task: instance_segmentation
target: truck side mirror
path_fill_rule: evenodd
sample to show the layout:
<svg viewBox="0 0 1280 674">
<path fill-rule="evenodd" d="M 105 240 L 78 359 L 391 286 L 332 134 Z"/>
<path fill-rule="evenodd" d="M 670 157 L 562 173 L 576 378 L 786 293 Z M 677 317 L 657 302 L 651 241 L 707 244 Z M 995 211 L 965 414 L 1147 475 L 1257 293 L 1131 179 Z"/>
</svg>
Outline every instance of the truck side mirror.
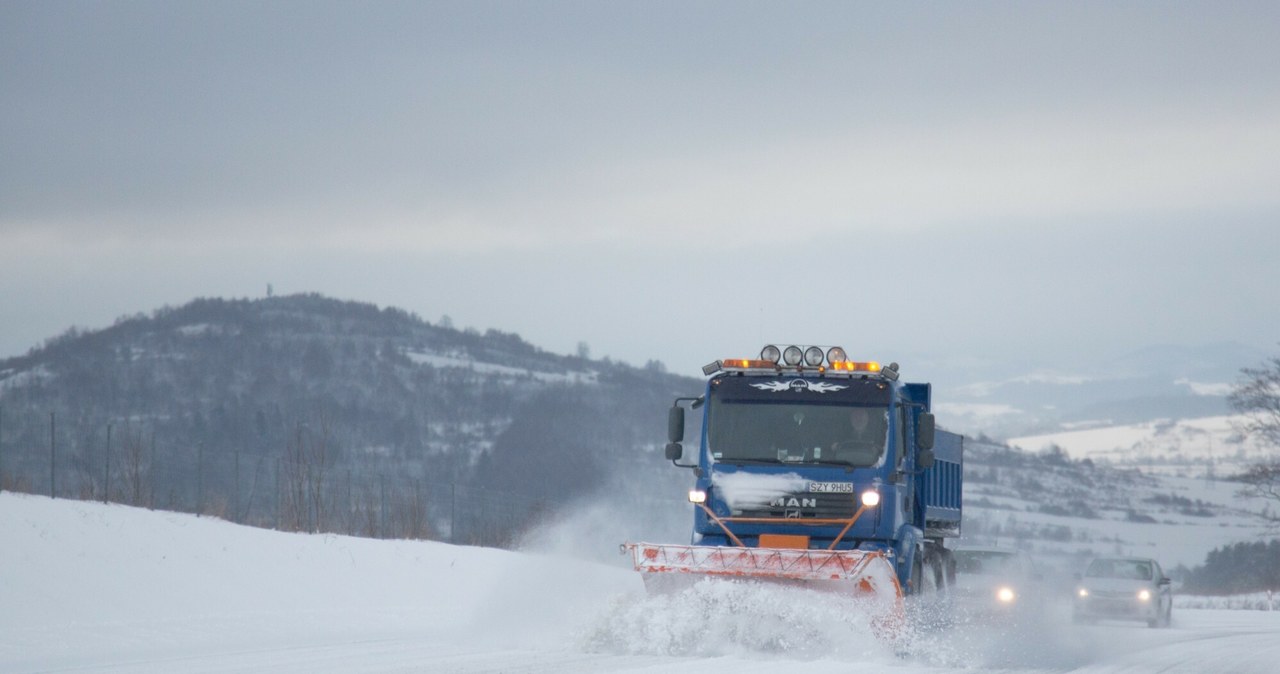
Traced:
<svg viewBox="0 0 1280 674">
<path fill-rule="evenodd" d="M 683 456 L 683 447 L 681 443 L 684 433 L 685 410 L 677 404 L 672 406 L 669 410 L 668 421 L 668 443 L 665 448 L 665 454 L 667 459 L 673 462 L 678 462 Z"/>
<path fill-rule="evenodd" d="M 935 436 L 935 419 L 933 414 L 928 412 L 922 412 L 918 415 L 916 431 L 916 446 L 923 450 L 929 450 L 933 448 Z"/>
<path fill-rule="evenodd" d="M 669 409 L 668 422 L 668 442 L 676 444 L 682 442 L 684 436 L 685 414 L 684 408 L 678 405 L 674 405 Z M 671 450 L 668 446 L 668 454 Z"/>
<path fill-rule="evenodd" d="M 922 469 L 929 469 L 935 464 L 935 454 L 932 449 L 923 449 L 919 451 L 917 458 L 917 468 Z"/>
<path fill-rule="evenodd" d="M 700 397 L 696 398 L 683 397 L 676 399 L 668 414 L 668 443 L 665 447 L 665 457 L 678 467 L 695 469 L 695 473 L 699 470 L 696 463 L 690 464 L 679 463 L 683 460 L 684 450 L 682 443 L 685 431 L 685 410 L 680 403 L 689 401 L 695 409 L 703 403 L 704 399 Z"/>
</svg>

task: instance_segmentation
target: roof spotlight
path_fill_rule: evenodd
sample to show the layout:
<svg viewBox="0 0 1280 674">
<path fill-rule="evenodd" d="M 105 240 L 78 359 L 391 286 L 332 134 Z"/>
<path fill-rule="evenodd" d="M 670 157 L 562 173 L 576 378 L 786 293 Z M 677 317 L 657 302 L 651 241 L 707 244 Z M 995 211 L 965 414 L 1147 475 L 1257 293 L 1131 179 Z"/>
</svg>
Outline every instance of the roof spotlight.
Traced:
<svg viewBox="0 0 1280 674">
<path fill-rule="evenodd" d="M 816 367 L 822 365 L 824 355 L 822 349 L 815 346 L 811 346 L 805 350 L 804 355 L 805 364 L 812 367 Z"/>
<path fill-rule="evenodd" d="M 761 359 L 769 361 L 776 364 L 781 359 L 781 352 L 777 346 L 773 345 L 767 345 L 762 350 L 760 356 Z"/>
<path fill-rule="evenodd" d="M 783 353 L 783 358 L 786 365 L 791 366 L 795 366 L 799 364 L 802 357 L 802 352 L 800 348 L 796 346 L 788 346 Z"/>
<path fill-rule="evenodd" d="M 832 347 L 827 352 L 827 363 L 833 363 L 842 362 L 847 360 L 847 355 L 844 349 L 840 347 Z"/>
<path fill-rule="evenodd" d="M 887 366 L 886 366 L 881 370 L 881 374 L 887 379 L 891 381 L 897 381 L 900 375 L 898 365 L 896 362 L 892 362 Z"/>
</svg>

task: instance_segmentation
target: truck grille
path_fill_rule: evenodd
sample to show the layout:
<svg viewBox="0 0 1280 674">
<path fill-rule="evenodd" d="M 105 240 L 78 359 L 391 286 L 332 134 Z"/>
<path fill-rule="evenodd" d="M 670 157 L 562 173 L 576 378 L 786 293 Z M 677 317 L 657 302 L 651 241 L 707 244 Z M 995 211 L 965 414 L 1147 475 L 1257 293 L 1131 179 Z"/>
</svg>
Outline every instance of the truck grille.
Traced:
<svg viewBox="0 0 1280 674">
<path fill-rule="evenodd" d="M 813 493 L 803 492 L 770 498 L 752 499 L 743 499 L 736 503 L 732 513 L 733 517 L 771 518 L 788 519 L 846 519 L 851 517 L 855 511 L 855 495 L 847 493 Z"/>
</svg>

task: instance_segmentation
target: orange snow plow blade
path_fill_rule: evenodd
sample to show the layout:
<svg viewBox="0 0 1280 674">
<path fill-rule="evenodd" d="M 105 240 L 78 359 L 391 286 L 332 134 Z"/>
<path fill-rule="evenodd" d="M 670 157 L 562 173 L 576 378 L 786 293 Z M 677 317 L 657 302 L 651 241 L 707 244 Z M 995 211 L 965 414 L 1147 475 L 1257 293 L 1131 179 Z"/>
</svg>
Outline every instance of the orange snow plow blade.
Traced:
<svg viewBox="0 0 1280 674">
<path fill-rule="evenodd" d="M 845 593 L 871 604 L 873 625 L 879 637 L 895 640 L 905 622 L 902 591 L 891 563 L 884 553 L 875 551 L 701 546 L 639 543 L 625 543 L 623 549 L 630 552 L 635 569 L 642 573 L 647 588 L 658 591 L 679 584 L 666 581 L 681 578 L 694 581 L 700 576 L 722 577 L 771 582 L 792 583 Z"/>
</svg>

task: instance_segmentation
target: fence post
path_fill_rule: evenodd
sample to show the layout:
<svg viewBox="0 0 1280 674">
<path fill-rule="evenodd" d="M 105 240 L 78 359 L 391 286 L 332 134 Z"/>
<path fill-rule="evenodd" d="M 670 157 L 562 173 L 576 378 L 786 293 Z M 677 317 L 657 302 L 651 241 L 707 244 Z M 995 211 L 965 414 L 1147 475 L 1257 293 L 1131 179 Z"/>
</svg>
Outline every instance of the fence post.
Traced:
<svg viewBox="0 0 1280 674">
<path fill-rule="evenodd" d="M 156 454 L 156 440 L 154 427 L 153 426 L 150 447 L 150 463 L 148 469 L 148 482 L 149 486 L 148 505 L 149 510 L 155 510 L 155 495 L 156 491 L 155 486 L 158 474 L 158 468 Z"/>
<path fill-rule="evenodd" d="M 275 529 L 280 531 L 281 513 L 281 501 L 282 497 L 281 492 L 282 483 L 281 476 L 281 459 L 277 458 L 275 464 Z"/>
<path fill-rule="evenodd" d="M 50 411 L 50 472 L 51 476 L 50 493 L 51 499 L 56 499 L 56 451 L 55 428 L 55 413 Z"/>
<path fill-rule="evenodd" d="M 203 500 L 203 442 L 199 442 L 197 446 L 197 484 L 196 507 L 196 516 L 200 517 L 202 512 Z"/>
<path fill-rule="evenodd" d="M 386 492 L 385 475 L 379 475 L 380 489 L 380 507 L 379 538 L 387 538 L 387 503 Z"/>
<path fill-rule="evenodd" d="M 236 450 L 234 456 L 234 494 L 232 518 L 231 522 L 239 523 L 240 517 L 240 472 L 239 468 L 240 460 L 240 451 Z"/>
<path fill-rule="evenodd" d="M 413 532 L 413 539 L 423 540 L 427 538 L 426 514 L 427 510 L 422 490 L 422 485 L 421 478 L 415 478 L 415 497 L 414 511 L 415 527 L 416 531 Z"/>
<path fill-rule="evenodd" d="M 104 490 L 103 503 L 106 504 L 109 502 L 110 481 L 110 456 L 111 446 L 112 426 L 109 422 L 107 429 L 104 475 Z"/>
<path fill-rule="evenodd" d="M 456 482 L 451 482 L 450 485 L 450 528 L 449 541 L 452 545 L 456 543 L 456 531 L 457 527 L 456 512 Z"/>
</svg>

